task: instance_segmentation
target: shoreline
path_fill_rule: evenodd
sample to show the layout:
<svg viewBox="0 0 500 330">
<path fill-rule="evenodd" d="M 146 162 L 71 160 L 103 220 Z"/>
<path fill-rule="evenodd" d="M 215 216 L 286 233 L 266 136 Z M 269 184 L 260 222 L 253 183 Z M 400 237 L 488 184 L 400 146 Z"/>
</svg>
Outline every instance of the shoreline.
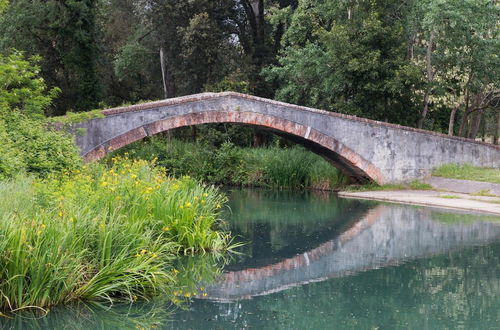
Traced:
<svg viewBox="0 0 500 330">
<path fill-rule="evenodd" d="M 478 196 L 444 191 L 428 190 L 383 190 L 379 191 L 367 191 L 359 192 L 339 191 L 337 196 L 345 198 L 365 199 L 396 203 L 445 208 L 459 210 L 479 212 L 496 215 L 500 216 L 500 200 L 498 197 Z"/>
</svg>

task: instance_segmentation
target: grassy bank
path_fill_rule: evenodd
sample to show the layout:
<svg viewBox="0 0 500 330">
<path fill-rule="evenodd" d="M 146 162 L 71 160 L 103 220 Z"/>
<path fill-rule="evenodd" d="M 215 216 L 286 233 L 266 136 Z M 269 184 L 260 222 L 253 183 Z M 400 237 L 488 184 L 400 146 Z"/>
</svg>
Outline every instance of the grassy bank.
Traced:
<svg viewBox="0 0 500 330">
<path fill-rule="evenodd" d="M 454 164 L 449 164 L 441 166 L 433 171 L 433 175 L 436 176 L 455 179 L 468 180 L 488 182 L 500 184 L 500 170 L 492 168 L 485 168 L 475 167 L 469 164 L 460 165 Z"/>
<path fill-rule="evenodd" d="M 167 143 L 162 137 L 154 137 L 147 140 L 136 142 L 116 152 L 120 154 L 126 154 L 135 159 L 157 159 L 157 163 L 175 177 L 191 176 L 205 183 L 244 186 L 256 186 L 283 189 L 337 189 L 347 184 L 348 180 L 335 168 L 320 157 L 298 146 L 287 148 L 282 148 L 274 146 L 259 148 L 242 148 L 226 142 L 217 148 L 207 144 L 196 143 L 173 140 Z"/>
<path fill-rule="evenodd" d="M 13 311 L 29 308 L 40 308 L 76 300 L 119 300 L 132 301 L 149 298 L 168 291 L 175 284 L 177 271 L 171 265 L 173 258 L 178 255 L 207 251 L 224 251 L 228 247 L 230 239 L 228 234 L 217 230 L 219 211 L 226 198 L 213 188 L 200 185 L 190 178 L 173 179 L 146 161 L 114 158 L 110 167 L 97 164 L 56 177 L 52 176 L 43 180 L 21 177 L 0 183 L 0 294 L 0 310 Z"/>
</svg>

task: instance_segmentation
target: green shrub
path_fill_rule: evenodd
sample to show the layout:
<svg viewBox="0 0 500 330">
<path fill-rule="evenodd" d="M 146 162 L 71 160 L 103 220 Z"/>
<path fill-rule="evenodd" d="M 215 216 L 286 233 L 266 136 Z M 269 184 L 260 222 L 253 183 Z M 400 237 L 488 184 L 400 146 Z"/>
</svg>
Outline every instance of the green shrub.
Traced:
<svg viewBox="0 0 500 330">
<path fill-rule="evenodd" d="M 22 53 L 13 52 L 10 56 L 0 56 L 0 179 L 10 178 L 19 173 L 27 172 L 46 177 L 49 173 L 72 170 L 80 166 L 80 160 L 77 149 L 70 137 L 61 132 L 52 131 L 46 128 L 44 122 L 44 112 L 50 105 L 53 99 L 60 91 L 56 88 L 47 90 L 44 80 L 39 77 L 39 68 L 36 64 L 39 58 L 32 58 L 28 61 L 24 59 Z"/>
<path fill-rule="evenodd" d="M 17 173 L 27 172 L 43 177 L 55 172 L 71 171 L 81 166 L 81 160 L 78 153 L 78 150 L 71 137 L 62 132 L 49 130 L 45 128 L 41 121 L 30 119 L 18 112 L 13 112 L 9 114 L 0 114 L 0 133 L 4 138 L 5 143 L 0 148 L 1 149 L 8 149 L 9 151 L 0 155 L 0 177 L 6 178 L 11 177 Z M 14 165 L 16 170 L 12 171 Z"/>
</svg>

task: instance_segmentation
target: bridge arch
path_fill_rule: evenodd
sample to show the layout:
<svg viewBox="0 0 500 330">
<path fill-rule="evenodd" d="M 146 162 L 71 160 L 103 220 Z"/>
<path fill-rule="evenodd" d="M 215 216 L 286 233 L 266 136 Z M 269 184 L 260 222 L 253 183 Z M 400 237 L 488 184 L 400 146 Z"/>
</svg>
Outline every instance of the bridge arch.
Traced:
<svg viewBox="0 0 500 330">
<path fill-rule="evenodd" d="M 212 123 L 231 123 L 256 126 L 264 128 L 286 137 L 321 155 L 341 170 L 349 177 L 358 182 L 373 181 L 380 184 L 392 182 L 405 182 L 430 176 L 432 169 L 443 164 L 452 163 L 460 164 L 469 163 L 476 166 L 500 168 L 500 147 L 468 139 L 341 114 L 314 109 L 232 92 L 206 93 L 111 109 L 101 111 L 103 118 L 95 118 L 71 126 L 82 155 L 87 161 L 101 158 L 112 149 L 118 149 L 130 143 L 163 131 L 185 126 Z"/>
<path fill-rule="evenodd" d="M 380 182 L 384 180 L 381 173 L 374 165 L 334 138 L 317 131 L 307 126 L 278 117 L 242 110 L 228 111 L 222 110 L 206 112 L 193 112 L 166 118 L 137 127 L 103 142 L 95 147 L 84 155 L 86 162 L 100 159 L 113 150 L 117 150 L 131 143 L 156 134 L 178 128 L 203 124 L 224 123 L 240 124 L 263 128 L 303 146 L 313 152 L 321 156 L 340 170 L 354 182 L 363 183 L 371 181 Z"/>
</svg>

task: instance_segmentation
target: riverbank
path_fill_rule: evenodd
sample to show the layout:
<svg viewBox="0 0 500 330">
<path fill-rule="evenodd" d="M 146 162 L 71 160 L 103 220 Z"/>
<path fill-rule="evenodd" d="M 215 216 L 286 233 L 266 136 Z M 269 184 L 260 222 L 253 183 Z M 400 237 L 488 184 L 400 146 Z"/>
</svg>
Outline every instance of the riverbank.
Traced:
<svg viewBox="0 0 500 330">
<path fill-rule="evenodd" d="M 344 191 L 339 192 L 338 195 L 345 198 L 367 199 L 374 200 L 416 205 L 431 206 L 454 209 L 483 212 L 486 213 L 500 215 L 500 196 L 495 195 L 481 190 L 471 193 L 457 192 L 457 190 L 462 191 L 468 191 L 470 186 L 467 182 L 457 182 L 455 179 L 452 187 L 449 182 L 445 182 L 441 181 L 428 181 L 431 182 L 440 182 L 440 186 L 433 185 L 434 190 L 389 190 L 367 191 L 358 192 Z M 474 182 L 475 187 L 478 182 Z"/>
</svg>

